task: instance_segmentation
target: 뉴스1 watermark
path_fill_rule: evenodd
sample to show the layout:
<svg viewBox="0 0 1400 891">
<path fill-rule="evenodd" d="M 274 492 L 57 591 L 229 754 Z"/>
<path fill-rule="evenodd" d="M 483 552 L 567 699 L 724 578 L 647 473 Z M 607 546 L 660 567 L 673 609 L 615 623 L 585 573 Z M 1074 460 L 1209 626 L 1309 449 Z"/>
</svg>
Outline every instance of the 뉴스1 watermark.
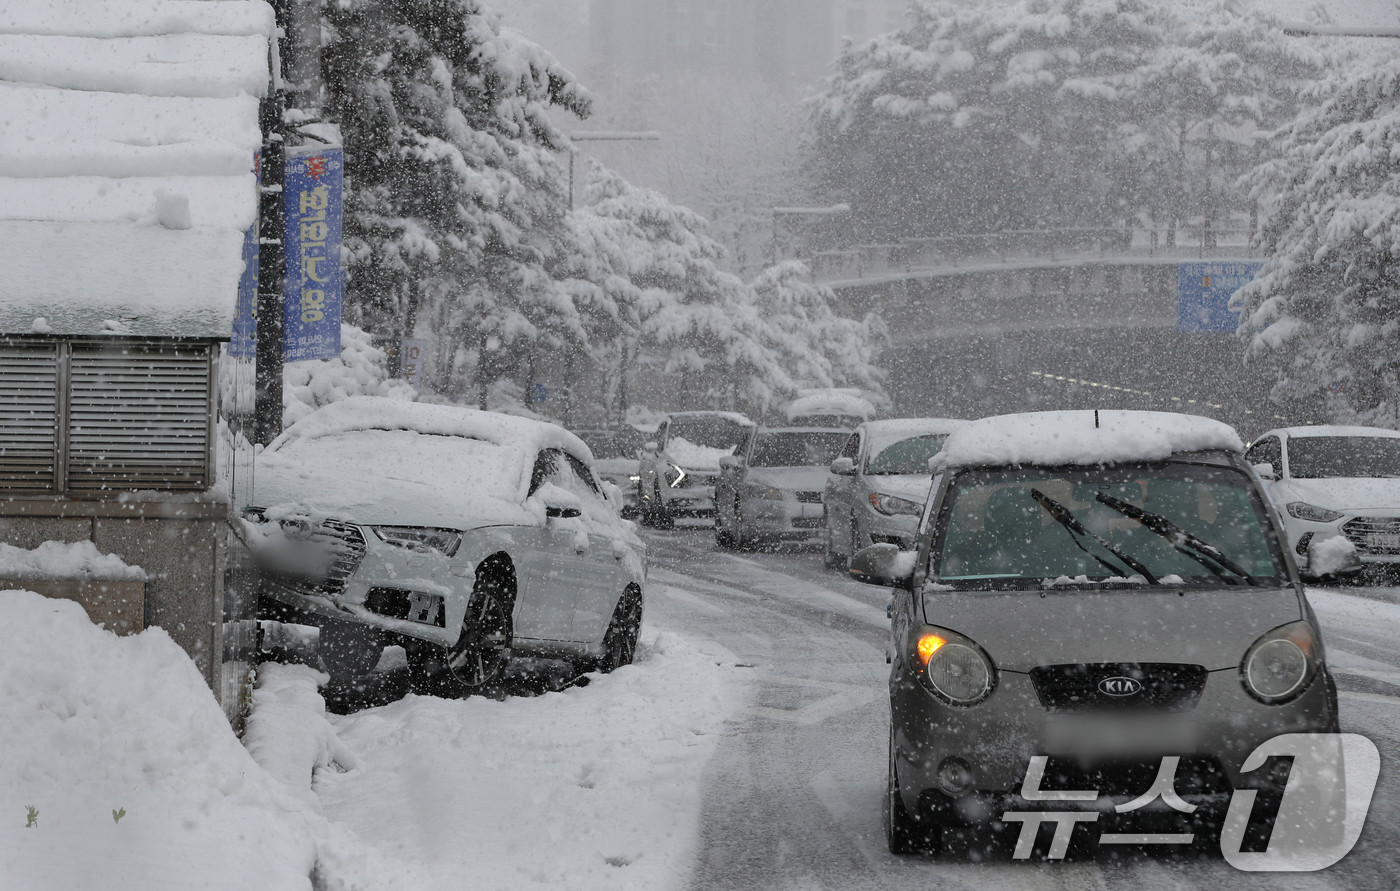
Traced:
<svg viewBox="0 0 1400 891">
<path fill-rule="evenodd" d="M 1293 758 L 1266 850 L 1258 852 L 1242 850 L 1257 795 L 1256 789 L 1237 789 L 1232 792 L 1221 834 L 1221 848 L 1226 861 L 1242 871 L 1312 872 L 1339 862 L 1355 845 L 1365 820 L 1379 775 L 1380 755 L 1374 743 L 1358 734 L 1284 734 L 1256 747 L 1241 767 L 1244 774 L 1260 769 L 1271 756 Z M 1048 858 L 1064 859 L 1077 824 L 1097 824 L 1101 813 L 1090 810 L 1071 811 L 1006 811 L 1001 820 L 1022 824 L 1012 858 L 1029 858 L 1042 823 L 1055 824 Z M 1132 813 L 1160 799 L 1168 808 L 1187 815 L 1197 809 L 1177 794 L 1174 781 L 1180 757 L 1164 757 L 1149 791 L 1112 809 L 1116 814 Z M 1041 790 L 1048 757 L 1033 756 L 1020 792 L 1025 801 L 1097 801 L 1098 790 Z M 1100 833 L 1100 845 L 1189 845 L 1194 841 L 1194 833 Z"/>
</svg>

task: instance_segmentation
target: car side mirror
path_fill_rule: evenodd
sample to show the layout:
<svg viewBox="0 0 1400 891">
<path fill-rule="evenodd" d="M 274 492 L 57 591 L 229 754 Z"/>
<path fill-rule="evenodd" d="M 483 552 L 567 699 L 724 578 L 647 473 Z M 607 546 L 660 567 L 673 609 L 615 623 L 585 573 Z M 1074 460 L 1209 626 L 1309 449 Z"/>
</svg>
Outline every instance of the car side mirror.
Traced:
<svg viewBox="0 0 1400 891">
<path fill-rule="evenodd" d="M 835 459 L 830 466 L 830 470 L 833 474 L 845 476 L 855 475 L 855 469 L 854 460 L 846 455 Z"/>
<path fill-rule="evenodd" d="M 858 581 L 873 585 L 894 586 L 906 583 L 912 574 L 914 551 L 901 551 L 895 544 L 879 543 L 859 550 L 851 557 L 849 565 L 849 574 Z"/>
<path fill-rule="evenodd" d="M 1278 479 L 1278 475 L 1274 472 L 1272 463 L 1267 462 L 1253 464 L 1253 468 L 1261 479 L 1273 481 Z"/>
<path fill-rule="evenodd" d="M 548 506 L 546 509 L 546 517 L 550 519 L 569 519 L 581 516 L 580 509 L 569 507 L 564 507 Z"/>
</svg>

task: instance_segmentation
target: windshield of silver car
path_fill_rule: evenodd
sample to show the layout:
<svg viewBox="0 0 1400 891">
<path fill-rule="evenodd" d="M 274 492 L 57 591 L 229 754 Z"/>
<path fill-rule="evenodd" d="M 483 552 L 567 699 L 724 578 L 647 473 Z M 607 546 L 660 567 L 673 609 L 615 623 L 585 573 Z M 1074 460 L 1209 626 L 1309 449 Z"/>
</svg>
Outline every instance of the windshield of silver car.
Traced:
<svg viewBox="0 0 1400 891">
<path fill-rule="evenodd" d="M 1361 436 L 1312 436 L 1306 437 L 1290 437 L 1288 445 L 1289 473 L 1294 478 L 1373 478 L 1400 477 L 1400 438 Z"/>
<path fill-rule="evenodd" d="M 683 440 L 688 444 L 710 449 L 721 449 L 731 451 L 739 444 L 749 427 L 725 418 L 710 418 L 684 418 L 674 420 L 671 424 L 668 436 L 668 445 L 675 440 Z"/>
<path fill-rule="evenodd" d="M 929 459 L 941 452 L 947 434 L 929 434 L 906 438 L 874 452 L 867 460 L 865 473 L 869 475 L 926 475 L 930 474 Z"/>
<path fill-rule="evenodd" d="M 824 467 L 830 465 L 851 435 L 848 431 L 827 433 L 798 433 L 790 432 L 761 434 L 754 444 L 748 466 L 757 467 Z"/>
<path fill-rule="evenodd" d="M 931 565 L 940 581 L 960 587 L 997 589 L 1030 587 L 1089 585 L 1174 585 L 1219 586 L 1287 584 L 1285 565 L 1262 505 L 1244 474 L 1232 468 L 1170 462 L 1069 469 L 1032 468 L 966 471 L 953 480 L 945 499 Z"/>
</svg>

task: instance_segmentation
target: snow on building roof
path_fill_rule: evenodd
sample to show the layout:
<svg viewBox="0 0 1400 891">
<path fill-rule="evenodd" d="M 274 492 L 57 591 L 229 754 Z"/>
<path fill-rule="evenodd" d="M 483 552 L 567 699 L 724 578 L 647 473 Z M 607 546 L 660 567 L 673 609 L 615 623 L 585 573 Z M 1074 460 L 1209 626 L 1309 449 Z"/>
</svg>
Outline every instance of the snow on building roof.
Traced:
<svg viewBox="0 0 1400 891">
<path fill-rule="evenodd" d="M 1165 412 L 1104 410 L 1097 413 L 1088 410 L 1026 413 L 997 416 L 968 423 L 951 434 L 936 461 L 944 467 L 1025 465 L 1091 465 L 1166 459 L 1175 453 L 1222 449 L 1242 453 L 1243 443 L 1235 430 L 1227 424 L 1203 417 Z"/>
<path fill-rule="evenodd" d="M 849 389 L 803 391 L 801 395 L 790 403 L 785 410 L 788 421 L 801 417 L 832 414 L 849 415 L 867 420 L 872 419 L 876 412 L 875 407 L 856 390 Z"/>
<path fill-rule="evenodd" d="M 269 42 L 276 23 L 271 7 L 262 0 L 29 0 L 0 7 L 0 123 L 0 226 L 0 335 L 44 330 L 74 336 L 112 331 L 151 336 L 226 337 L 231 332 L 245 233 L 258 214 L 253 155 L 262 144 L 257 105 L 269 82 Z"/>
</svg>

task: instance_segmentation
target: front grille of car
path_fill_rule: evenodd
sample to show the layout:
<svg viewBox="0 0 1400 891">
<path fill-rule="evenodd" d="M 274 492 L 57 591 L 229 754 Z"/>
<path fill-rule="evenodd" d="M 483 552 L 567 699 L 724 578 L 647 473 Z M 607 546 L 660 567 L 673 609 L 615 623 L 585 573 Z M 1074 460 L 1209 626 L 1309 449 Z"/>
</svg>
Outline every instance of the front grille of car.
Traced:
<svg viewBox="0 0 1400 891">
<path fill-rule="evenodd" d="M 800 503 L 819 504 L 823 503 L 823 493 L 819 491 L 800 491 L 796 493 L 796 500 Z"/>
<path fill-rule="evenodd" d="M 366 542 L 358 527 L 336 520 L 328 519 L 313 528 L 309 542 L 325 547 L 332 556 L 326 577 L 316 578 L 277 573 L 276 581 L 280 587 L 305 595 L 337 596 L 343 593 L 350 578 L 358 568 L 366 553 Z"/>
<path fill-rule="evenodd" d="M 1047 760 L 1043 777 L 1039 788 L 1043 791 L 1095 790 L 1111 795 L 1132 795 L 1144 793 L 1151 788 L 1161 766 L 1161 758 L 1118 758 L 1086 759 L 1063 756 L 1051 756 Z M 1229 779 L 1217 757 L 1204 755 L 1185 755 L 1180 758 L 1175 775 L 1174 789 L 1182 796 L 1229 793 L 1232 789 Z"/>
<path fill-rule="evenodd" d="M 1208 673 L 1204 666 L 1172 663 L 1077 663 L 1036 667 L 1029 673 L 1042 705 L 1049 710 L 1063 712 L 1118 711 L 1138 711 L 1142 710 L 1176 712 L 1187 711 L 1195 707 L 1203 690 Z M 1131 695 L 1112 696 L 1101 689 L 1101 683 L 1111 678 L 1130 678 L 1141 684 L 1141 690 Z"/>
<path fill-rule="evenodd" d="M 1388 517 L 1358 517 L 1348 522 L 1341 527 L 1344 536 L 1352 542 L 1360 553 L 1378 555 L 1400 555 L 1400 547 L 1378 547 L 1373 545 L 1370 536 L 1382 534 L 1387 535 L 1400 535 L 1400 518 Z"/>
</svg>

